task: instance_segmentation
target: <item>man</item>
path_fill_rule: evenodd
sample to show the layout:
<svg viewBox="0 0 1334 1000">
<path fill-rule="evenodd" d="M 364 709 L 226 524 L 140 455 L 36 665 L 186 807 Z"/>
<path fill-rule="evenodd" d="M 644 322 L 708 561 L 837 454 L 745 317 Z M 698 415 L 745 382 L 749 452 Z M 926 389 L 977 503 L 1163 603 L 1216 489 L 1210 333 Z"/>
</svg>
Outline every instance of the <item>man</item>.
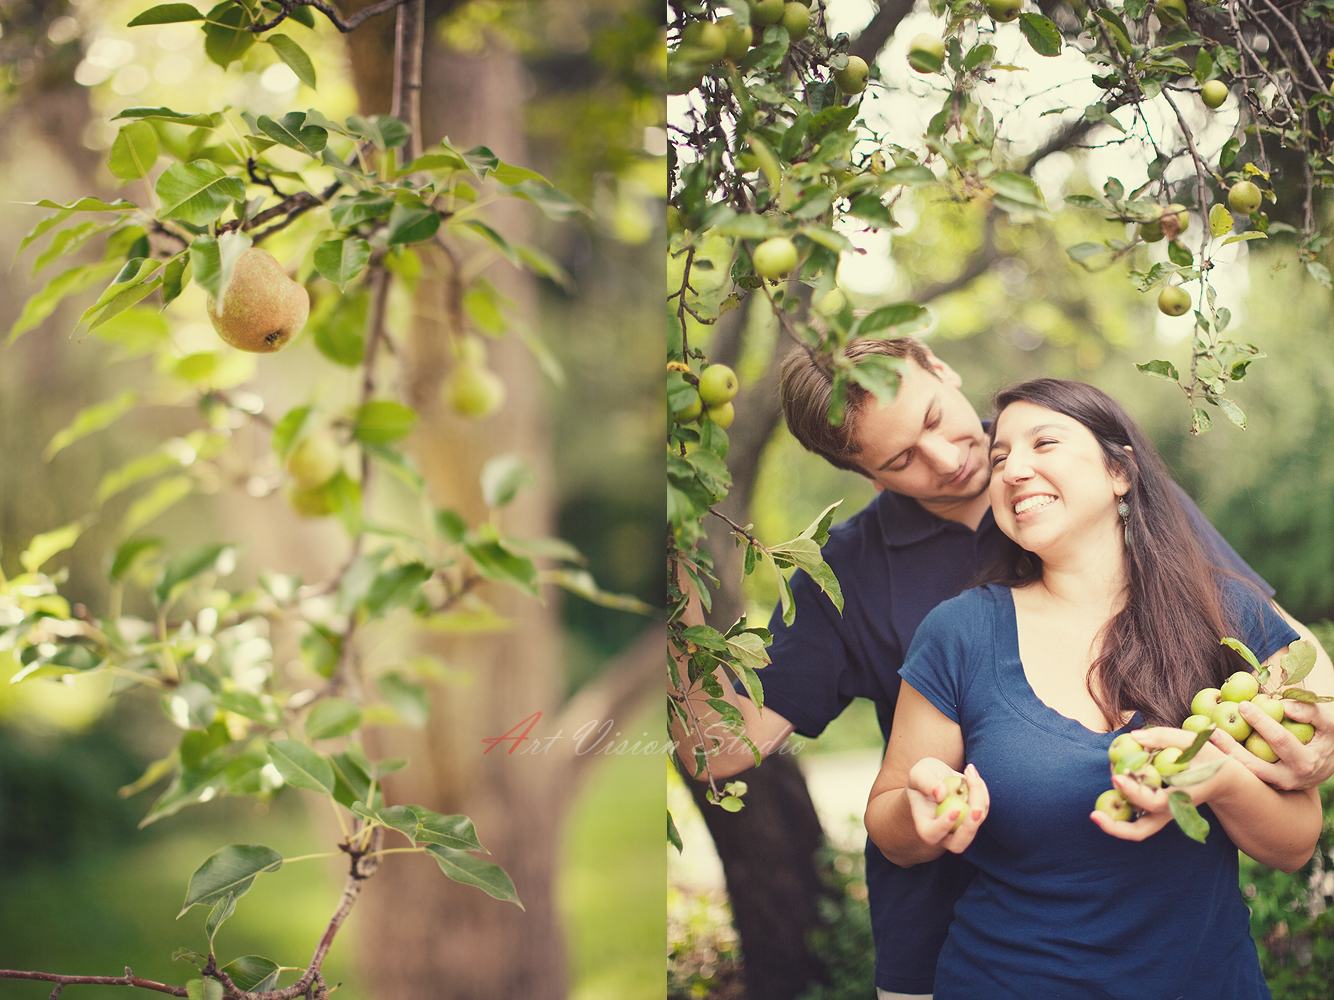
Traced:
<svg viewBox="0 0 1334 1000">
<path fill-rule="evenodd" d="M 967 588 L 999 548 L 1004 538 L 992 517 L 987 492 L 990 478 L 985 428 L 960 390 L 961 378 L 916 339 L 858 340 L 846 352 L 853 361 L 876 352 L 904 359 L 895 401 L 884 406 L 857 384 L 848 385 L 846 422 L 839 428 L 828 425 L 830 378 L 805 352 L 794 353 L 784 365 L 781 393 L 788 428 L 807 449 L 870 480 L 880 494 L 871 504 L 832 531 L 823 555 L 841 583 L 846 602 L 842 616 L 803 571 L 792 576 L 797 619 L 787 628 L 775 611 L 770 665 L 763 670 L 764 711 L 723 685 L 744 716 L 747 736 L 766 754 L 778 748 L 792 731 L 815 738 L 857 696 L 873 700 L 885 740 L 889 740 L 902 663 L 918 625 L 934 606 Z M 867 841 L 867 891 L 876 945 L 876 986 L 880 1000 L 930 995 L 937 957 L 957 899 L 973 876 L 971 864 L 954 854 L 904 870 L 895 866 Z M 1242 713 L 1280 755 L 1279 764 L 1265 764 L 1220 732 L 1213 739 L 1267 781 L 1284 788 L 1313 787 L 1334 773 L 1334 710 L 1288 702 L 1293 715 L 1316 724 L 1316 737 L 1305 747 L 1260 710 L 1246 706 Z M 1273 592 L 1232 550 L 1190 502 L 1202 540 L 1219 564 L 1249 577 L 1272 596 Z M 740 741 L 728 739 L 709 763 L 715 778 L 729 777 L 753 765 L 753 756 Z M 677 727 L 682 759 L 691 763 L 696 740 Z M 702 721 L 718 720 L 701 698 L 696 707 Z M 1315 640 L 1306 627 L 1293 623 L 1304 637 Z"/>
</svg>

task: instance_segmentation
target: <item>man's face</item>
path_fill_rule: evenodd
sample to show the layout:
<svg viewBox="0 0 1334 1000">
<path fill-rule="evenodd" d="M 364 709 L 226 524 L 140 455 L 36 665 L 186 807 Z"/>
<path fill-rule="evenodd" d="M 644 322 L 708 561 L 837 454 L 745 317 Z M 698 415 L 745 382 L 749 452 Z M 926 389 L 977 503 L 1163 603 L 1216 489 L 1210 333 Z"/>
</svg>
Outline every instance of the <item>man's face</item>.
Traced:
<svg viewBox="0 0 1334 1000">
<path fill-rule="evenodd" d="M 937 513 L 973 500 L 987 491 L 990 478 L 986 436 L 976 412 L 959 390 L 961 379 L 948 365 L 931 356 L 932 372 L 927 371 L 914 361 L 906 358 L 896 399 L 883 407 L 873 398 L 865 404 L 857 424 L 856 439 L 862 448 L 856 462 L 878 490 L 888 490 L 918 500 L 924 507 Z"/>
</svg>

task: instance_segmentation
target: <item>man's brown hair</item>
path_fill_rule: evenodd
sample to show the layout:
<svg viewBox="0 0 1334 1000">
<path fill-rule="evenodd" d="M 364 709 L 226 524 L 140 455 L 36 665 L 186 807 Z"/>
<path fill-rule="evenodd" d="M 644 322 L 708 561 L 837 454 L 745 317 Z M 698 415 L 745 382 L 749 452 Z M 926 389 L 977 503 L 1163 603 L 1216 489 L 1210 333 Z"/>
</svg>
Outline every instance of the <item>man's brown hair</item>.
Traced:
<svg viewBox="0 0 1334 1000">
<path fill-rule="evenodd" d="M 856 440 L 856 429 L 866 403 L 876 397 L 857 382 L 847 383 L 845 417 L 841 427 L 829 424 L 829 410 L 832 391 L 831 370 L 818 364 L 812 351 L 796 350 L 785 359 L 781 372 L 780 397 L 787 425 L 794 437 L 808 450 L 820 455 L 836 467 L 865 475 L 866 471 L 856 463 L 861 449 Z M 915 337 L 902 337 L 891 339 L 855 339 L 844 351 L 846 357 L 854 363 L 872 354 L 886 355 L 915 361 L 922 369 L 939 378 L 931 366 L 931 358 L 927 347 Z"/>
</svg>

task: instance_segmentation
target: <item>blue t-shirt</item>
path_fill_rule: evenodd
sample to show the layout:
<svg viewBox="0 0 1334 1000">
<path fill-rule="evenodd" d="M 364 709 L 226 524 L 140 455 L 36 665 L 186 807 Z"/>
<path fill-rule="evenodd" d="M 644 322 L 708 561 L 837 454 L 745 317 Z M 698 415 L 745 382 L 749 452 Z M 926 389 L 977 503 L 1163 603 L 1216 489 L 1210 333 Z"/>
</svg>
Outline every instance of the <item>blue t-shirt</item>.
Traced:
<svg viewBox="0 0 1334 1000">
<path fill-rule="evenodd" d="M 769 626 L 775 637 L 769 651 L 772 662 L 761 671 L 765 704 L 793 724 L 799 734 L 816 738 L 857 696 L 873 700 L 883 735 L 888 739 L 898 693 L 899 670 L 919 625 L 933 608 L 964 590 L 1007 542 L 988 510 L 976 530 L 935 516 L 911 499 L 885 491 L 858 513 L 833 528 L 821 554 L 839 579 L 846 604 L 841 615 L 803 570 L 791 577 L 797 615 L 792 626 L 782 624 L 781 609 L 776 609 Z M 976 870 L 959 855 L 948 854 L 933 862 L 904 869 L 890 863 L 868 839 L 865 852 L 868 899 L 876 948 L 876 987 L 894 992 L 930 994 L 938 956 L 956 902 Z M 1236 554 L 1182 491 L 1178 493 L 1201 539 L 1217 563 L 1257 582 L 1270 596 L 1274 592 Z"/>
<path fill-rule="evenodd" d="M 1270 997 L 1249 931 L 1249 914 L 1238 887 L 1238 850 L 1206 805 L 1199 810 L 1211 825 L 1204 845 L 1187 838 L 1174 823 L 1142 843 L 1107 836 L 1088 818 L 1098 794 L 1111 787 L 1107 750 L 1116 733 L 1096 733 L 1040 702 L 1026 678 L 1020 658 L 1014 604 L 1010 588 L 994 585 L 967 591 L 937 607 L 918 628 L 901 676 L 963 730 L 966 760 L 974 765 L 990 790 L 990 811 L 964 855 L 979 871 L 958 902 L 937 966 L 934 990 L 936 1000 L 1064 998 L 1094 1000 L 1198 997 L 1213 1000 L 1253 1000 Z M 1223 586 L 1237 614 L 1241 638 L 1262 660 L 1300 637 L 1258 592 L 1234 581 Z M 1137 715 L 1121 733 L 1143 723 Z"/>
</svg>

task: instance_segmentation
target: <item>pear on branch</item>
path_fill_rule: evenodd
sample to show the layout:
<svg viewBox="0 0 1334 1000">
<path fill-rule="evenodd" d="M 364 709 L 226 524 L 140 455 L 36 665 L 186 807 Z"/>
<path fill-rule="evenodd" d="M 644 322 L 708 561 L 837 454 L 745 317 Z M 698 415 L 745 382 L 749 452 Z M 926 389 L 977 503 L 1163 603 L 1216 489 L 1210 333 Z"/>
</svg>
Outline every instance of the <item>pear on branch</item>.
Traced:
<svg viewBox="0 0 1334 1000">
<path fill-rule="evenodd" d="M 279 350 L 305 326 L 309 312 L 309 295 L 303 286 L 289 277 L 277 260 L 266 250 L 251 247 L 239 257 L 219 309 L 213 298 L 208 298 L 207 309 L 209 319 L 220 337 L 230 346 L 247 352 L 270 353 Z"/>
</svg>

